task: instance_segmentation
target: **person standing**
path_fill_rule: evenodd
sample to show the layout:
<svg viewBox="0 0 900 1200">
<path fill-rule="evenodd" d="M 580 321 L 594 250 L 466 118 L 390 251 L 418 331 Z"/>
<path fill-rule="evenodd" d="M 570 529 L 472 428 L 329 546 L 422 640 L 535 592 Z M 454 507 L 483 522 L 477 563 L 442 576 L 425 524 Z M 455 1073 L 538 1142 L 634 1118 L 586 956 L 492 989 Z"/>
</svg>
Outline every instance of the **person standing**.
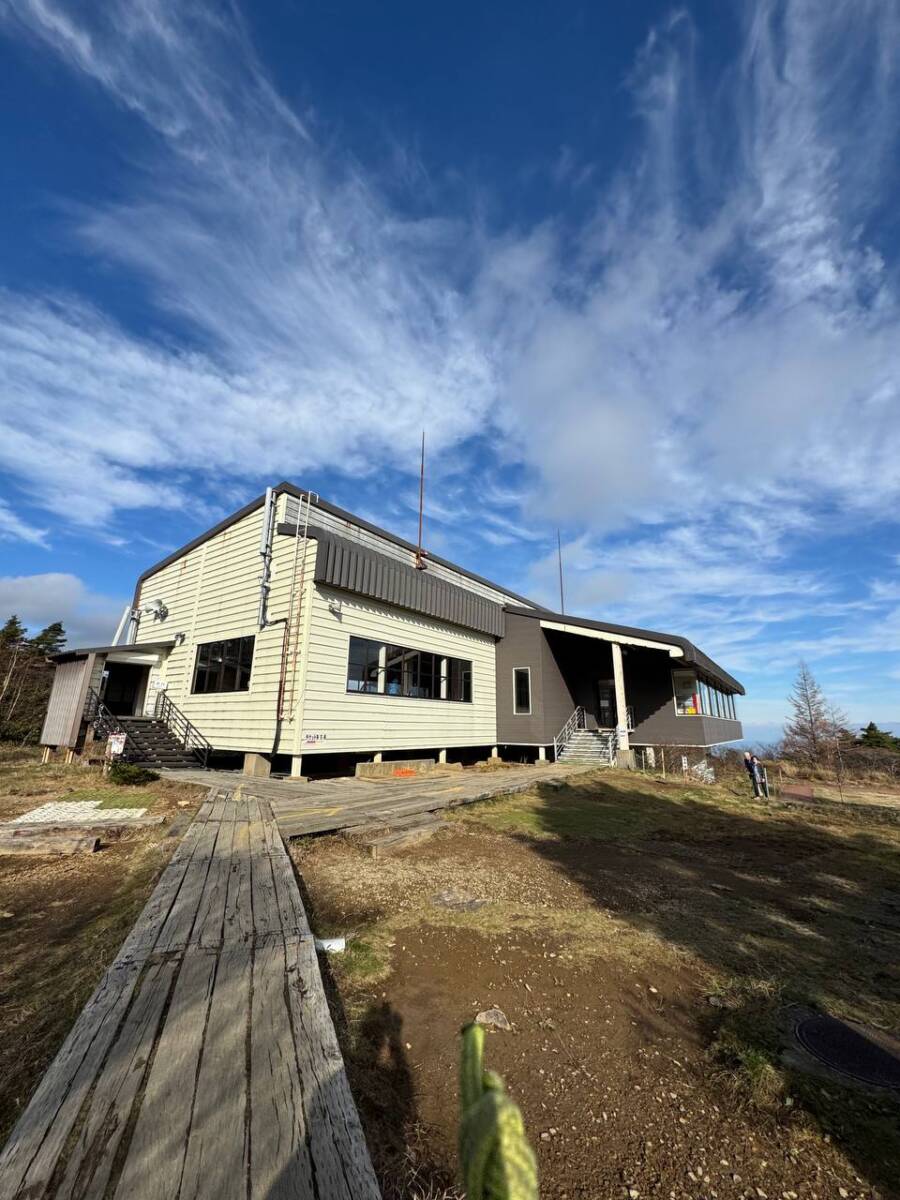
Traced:
<svg viewBox="0 0 900 1200">
<path fill-rule="evenodd" d="M 748 751 L 744 754 L 744 765 L 750 778 L 753 788 L 753 793 L 755 797 L 760 798 L 765 794 L 763 787 L 762 774 L 759 761 L 756 755 Z"/>
</svg>

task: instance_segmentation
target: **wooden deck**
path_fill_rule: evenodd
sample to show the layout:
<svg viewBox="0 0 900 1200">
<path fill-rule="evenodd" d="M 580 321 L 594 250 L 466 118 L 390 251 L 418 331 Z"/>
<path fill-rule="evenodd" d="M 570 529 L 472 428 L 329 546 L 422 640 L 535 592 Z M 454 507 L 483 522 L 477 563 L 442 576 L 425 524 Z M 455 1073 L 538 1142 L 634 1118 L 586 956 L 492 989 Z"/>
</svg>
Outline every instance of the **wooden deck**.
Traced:
<svg viewBox="0 0 900 1200">
<path fill-rule="evenodd" d="M 240 784 L 240 794 L 269 802 L 283 836 L 287 838 L 369 825 L 390 825 L 391 820 L 439 811 L 460 805 L 528 790 L 539 784 L 556 783 L 570 776 L 594 769 L 585 765 L 560 763 L 539 767 L 514 767 L 491 772 L 463 771 L 398 779 L 362 780 L 351 778 L 306 782 L 245 777 Z"/>
<path fill-rule="evenodd" d="M 142 914 L 43 1079 L 0 1156 L 0 1198 L 76 1200 L 264 1200 L 378 1200 L 379 1193 L 325 999 L 313 941 L 290 862 L 267 800 L 213 788 L 161 877 Z"/>
</svg>

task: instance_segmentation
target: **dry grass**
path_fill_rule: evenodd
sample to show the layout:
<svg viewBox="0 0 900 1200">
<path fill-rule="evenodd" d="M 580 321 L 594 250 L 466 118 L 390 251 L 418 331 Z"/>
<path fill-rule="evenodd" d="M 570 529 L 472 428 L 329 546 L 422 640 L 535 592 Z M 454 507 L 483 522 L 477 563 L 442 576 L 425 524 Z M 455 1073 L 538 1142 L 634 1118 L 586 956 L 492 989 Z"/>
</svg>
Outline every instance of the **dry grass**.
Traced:
<svg viewBox="0 0 900 1200">
<path fill-rule="evenodd" d="M 897 948 L 900 943 L 900 827 L 869 822 L 860 813 L 829 806 L 819 810 L 755 801 L 740 784 L 690 785 L 621 772 L 580 777 L 564 789 L 546 789 L 460 808 L 432 841 L 375 862 L 338 838 L 312 840 L 295 850 L 322 932 L 351 934 L 350 953 L 331 961 L 351 1025 L 358 1015 L 356 996 L 388 978 L 397 950 L 424 928 L 445 927 L 503 940 L 519 932 L 536 931 L 561 943 L 558 966 L 596 959 L 659 975 L 668 968 L 688 970 L 712 999 L 696 1018 L 707 1036 L 710 1084 L 735 1103 L 774 1117 L 789 1112 L 806 1120 L 809 1139 L 827 1135 L 852 1148 L 854 1162 L 900 1164 L 900 1139 L 895 1102 L 838 1084 L 826 1086 L 784 1065 L 785 1012 L 797 1004 L 893 1030 L 900 1029 L 900 999 L 896 987 Z M 441 905 L 439 895 L 459 898 L 459 907 Z M 483 907 L 466 908 L 465 901 L 487 901 Z"/>
<path fill-rule="evenodd" d="M 0 859 L 0 1141 L 1 1145 L 80 1011 L 133 924 L 178 841 L 169 831 L 186 825 L 202 795 L 200 788 L 162 783 L 149 788 L 109 788 L 101 785 L 99 773 L 76 766 L 40 766 L 36 755 L 2 748 L 0 755 L 0 821 L 56 799 L 108 799 L 118 805 L 140 804 L 164 815 L 167 823 L 139 829 L 97 853 L 57 858 L 6 856 Z"/>
</svg>

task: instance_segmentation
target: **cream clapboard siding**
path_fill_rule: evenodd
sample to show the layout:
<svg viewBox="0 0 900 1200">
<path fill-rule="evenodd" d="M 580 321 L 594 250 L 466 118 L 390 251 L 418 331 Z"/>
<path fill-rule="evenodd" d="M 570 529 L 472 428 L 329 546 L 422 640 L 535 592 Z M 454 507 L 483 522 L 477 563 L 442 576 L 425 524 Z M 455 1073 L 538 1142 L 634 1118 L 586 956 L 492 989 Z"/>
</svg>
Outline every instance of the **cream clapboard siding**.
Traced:
<svg viewBox="0 0 900 1200">
<path fill-rule="evenodd" d="M 271 752 L 276 728 L 276 709 L 284 627 L 278 623 L 260 631 L 257 625 L 261 560 L 258 552 L 263 516 L 262 507 L 143 581 L 138 603 L 162 599 L 170 610 L 165 620 L 142 619 L 136 643 L 185 635 L 185 641 L 171 650 L 158 667 L 152 669 L 145 711 L 152 711 L 158 691 L 157 681 L 164 683 L 167 694 L 217 749 Z M 216 640 L 250 635 L 256 638 L 249 691 L 192 696 L 190 692 L 198 645 Z M 273 567 L 268 611 L 270 622 L 287 616 L 295 539 L 275 536 L 273 543 Z M 297 734 L 290 718 L 282 723 L 279 751 L 292 754 Z"/>
<path fill-rule="evenodd" d="M 277 751 L 286 754 L 490 745 L 496 741 L 494 639 L 358 597 L 318 587 L 313 581 L 317 544 L 275 534 L 268 619 L 287 617 L 292 574 L 295 578 L 294 627 L 299 646 L 289 645 L 285 711 Z M 272 751 L 283 633 L 281 623 L 260 631 L 257 624 L 261 562 L 258 552 L 263 515 L 261 507 L 143 581 L 138 605 L 161 599 L 170 611 L 164 621 L 143 617 L 136 644 L 185 635 L 183 643 L 173 647 L 151 671 L 144 711 L 152 712 L 160 686 L 217 749 L 268 753 Z M 473 702 L 469 704 L 347 694 L 345 686 L 350 633 L 473 660 Z M 190 691 L 198 644 L 247 635 L 257 638 L 249 691 L 195 696 Z M 406 563 L 410 554 L 393 543 L 313 508 L 310 521 Z M 432 563 L 433 574 L 501 603 L 506 595 Z M 343 617 L 339 622 L 327 607 L 330 598 L 340 601 Z M 288 496 L 279 496 L 277 520 L 285 520 Z M 325 741 L 309 744 L 306 735 L 325 734 Z"/>
<path fill-rule="evenodd" d="M 494 744 L 496 737 L 495 659 L 494 638 L 441 623 L 423 615 L 410 613 L 357 596 L 314 585 L 310 610 L 310 647 L 303 684 L 302 753 L 327 752 L 363 752 Z M 346 692 L 349 642 L 350 635 L 369 638 L 473 661 L 473 703 L 461 703 Z M 340 606 L 340 616 L 329 610 L 329 600 Z"/>
</svg>

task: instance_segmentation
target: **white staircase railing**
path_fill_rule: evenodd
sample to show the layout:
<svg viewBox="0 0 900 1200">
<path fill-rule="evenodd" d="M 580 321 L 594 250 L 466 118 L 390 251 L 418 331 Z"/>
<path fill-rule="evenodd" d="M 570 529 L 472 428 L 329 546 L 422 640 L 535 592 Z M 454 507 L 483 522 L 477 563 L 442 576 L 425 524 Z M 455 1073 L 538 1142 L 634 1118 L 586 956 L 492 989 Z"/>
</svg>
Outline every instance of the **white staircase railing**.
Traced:
<svg viewBox="0 0 900 1200">
<path fill-rule="evenodd" d="M 585 709 L 578 705 L 563 727 L 554 739 L 554 756 L 557 761 L 562 751 L 575 732 L 586 727 L 585 718 Z"/>
</svg>

